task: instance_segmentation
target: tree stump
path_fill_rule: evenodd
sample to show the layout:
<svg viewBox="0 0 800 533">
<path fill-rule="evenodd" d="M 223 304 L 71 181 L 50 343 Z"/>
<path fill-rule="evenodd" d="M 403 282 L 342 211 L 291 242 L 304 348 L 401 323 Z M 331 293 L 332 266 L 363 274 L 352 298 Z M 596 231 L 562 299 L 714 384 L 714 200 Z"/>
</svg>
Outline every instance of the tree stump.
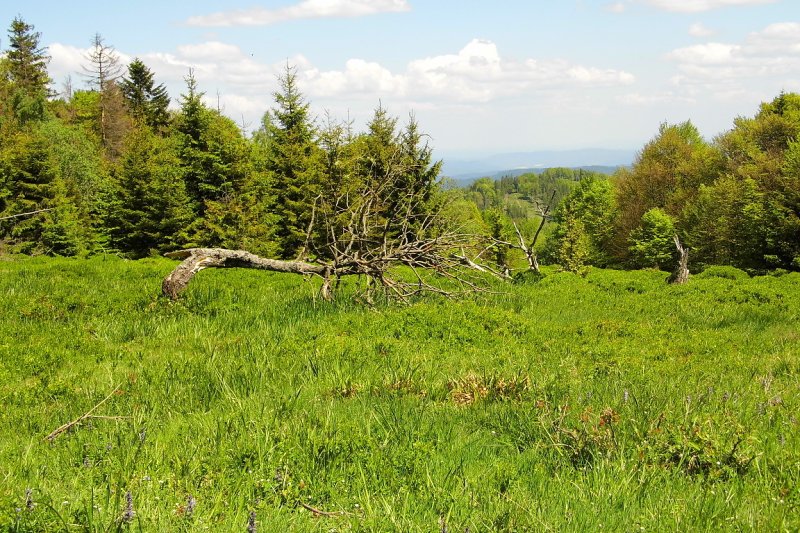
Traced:
<svg viewBox="0 0 800 533">
<path fill-rule="evenodd" d="M 688 249 L 683 246 L 680 241 L 678 236 L 674 234 L 674 242 L 679 255 L 676 267 L 669 279 L 669 283 L 674 284 L 682 284 L 687 282 L 690 274 L 688 268 Z"/>
</svg>

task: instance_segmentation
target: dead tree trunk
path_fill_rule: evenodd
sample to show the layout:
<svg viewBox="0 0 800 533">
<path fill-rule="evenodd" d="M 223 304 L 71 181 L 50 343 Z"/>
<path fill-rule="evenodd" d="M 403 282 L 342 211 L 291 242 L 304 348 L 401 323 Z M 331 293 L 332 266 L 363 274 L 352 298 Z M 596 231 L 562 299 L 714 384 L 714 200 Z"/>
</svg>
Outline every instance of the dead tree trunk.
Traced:
<svg viewBox="0 0 800 533">
<path fill-rule="evenodd" d="M 525 255 L 529 266 L 529 270 L 540 275 L 540 271 L 538 257 L 535 247 L 545 224 L 548 220 L 549 213 L 555 198 L 556 192 L 554 189 L 549 202 L 545 205 L 537 204 L 541 220 L 536 232 L 530 244 L 526 244 L 524 237 L 514 221 L 513 224 L 518 241 L 517 245 L 508 243 L 513 247 L 520 249 Z"/>
<path fill-rule="evenodd" d="M 680 241 L 678 236 L 674 234 L 674 242 L 679 255 L 678 262 L 674 271 L 668 280 L 672 284 L 682 284 L 687 282 L 689 277 L 688 262 L 688 249 L 683 246 Z"/>
<path fill-rule="evenodd" d="M 246 251 L 211 248 L 194 248 L 165 254 L 172 259 L 184 259 L 162 282 L 162 293 L 175 301 L 192 279 L 200 270 L 211 267 L 222 268 L 244 267 L 279 272 L 319 275 L 326 281 L 323 286 L 322 298 L 330 298 L 329 286 L 329 269 L 325 266 L 299 261 L 287 261 L 262 258 Z"/>
</svg>

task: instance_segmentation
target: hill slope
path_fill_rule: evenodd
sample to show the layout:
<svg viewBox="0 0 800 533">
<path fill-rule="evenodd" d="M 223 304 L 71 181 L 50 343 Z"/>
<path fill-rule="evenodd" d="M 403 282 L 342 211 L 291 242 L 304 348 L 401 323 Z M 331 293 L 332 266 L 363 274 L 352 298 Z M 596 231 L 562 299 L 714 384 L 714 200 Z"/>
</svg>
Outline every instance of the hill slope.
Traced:
<svg viewBox="0 0 800 533">
<path fill-rule="evenodd" d="M 792 530 L 800 527 L 800 433 L 796 416 L 800 392 L 799 275 L 745 279 L 695 276 L 685 287 L 667 286 L 664 273 L 593 270 L 586 278 L 553 273 L 538 283 L 498 286 L 498 294 L 455 302 L 431 297 L 407 307 L 391 306 L 368 310 L 344 300 L 330 305 L 313 301 L 314 286 L 293 276 L 234 270 L 201 272 L 180 303 L 172 304 L 157 297 L 160 280 L 175 264 L 167 260 L 38 260 L 0 261 L 0 477 L 0 531 L 57 530 L 70 523 L 91 530 L 115 529 L 131 517 L 133 528 L 149 531 L 245 530 L 252 511 L 260 531 L 397 530 L 409 531 L 558 530 Z M 118 392 L 91 414 L 110 418 L 87 419 L 48 443 L 43 440 L 52 430 L 86 413 L 118 386 Z"/>
</svg>

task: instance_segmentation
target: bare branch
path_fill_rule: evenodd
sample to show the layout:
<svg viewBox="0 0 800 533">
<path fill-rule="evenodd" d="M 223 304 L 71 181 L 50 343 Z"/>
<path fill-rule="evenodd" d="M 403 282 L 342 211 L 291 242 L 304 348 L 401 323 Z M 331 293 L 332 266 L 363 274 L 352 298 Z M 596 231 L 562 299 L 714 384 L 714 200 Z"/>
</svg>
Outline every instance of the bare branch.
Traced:
<svg viewBox="0 0 800 533">
<path fill-rule="evenodd" d="M 56 208 L 48 208 L 44 209 L 41 209 L 33 211 L 22 213 L 1 217 L 0 216 L 0 221 L 21 217 L 28 216 L 40 213 L 54 210 Z"/>
<path fill-rule="evenodd" d="M 91 414 L 101 406 L 119 391 L 120 386 L 118 386 L 113 389 L 111 393 L 93 407 L 88 411 L 76 419 L 63 425 L 56 429 L 46 436 L 44 440 L 52 441 L 60 435 L 88 418 L 101 418 L 99 417 L 95 417 Z M 114 419 L 121 418 L 119 417 L 109 417 Z"/>
</svg>

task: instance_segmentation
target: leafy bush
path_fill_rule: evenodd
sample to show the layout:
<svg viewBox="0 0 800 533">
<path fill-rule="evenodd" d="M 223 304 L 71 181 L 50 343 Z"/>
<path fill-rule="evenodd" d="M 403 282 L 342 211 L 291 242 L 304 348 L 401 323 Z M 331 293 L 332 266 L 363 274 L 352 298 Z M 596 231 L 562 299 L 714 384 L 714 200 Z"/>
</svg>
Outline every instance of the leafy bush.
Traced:
<svg viewBox="0 0 800 533">
<path fill-rule="evenodd" d="M 729 266 L 712 266 L 697 275 L 696 278 L 719 278 L 733 280 L 740 280 L 749 279 L 749 275 L 744 271 L 735 267 Z"/>
</svg>

